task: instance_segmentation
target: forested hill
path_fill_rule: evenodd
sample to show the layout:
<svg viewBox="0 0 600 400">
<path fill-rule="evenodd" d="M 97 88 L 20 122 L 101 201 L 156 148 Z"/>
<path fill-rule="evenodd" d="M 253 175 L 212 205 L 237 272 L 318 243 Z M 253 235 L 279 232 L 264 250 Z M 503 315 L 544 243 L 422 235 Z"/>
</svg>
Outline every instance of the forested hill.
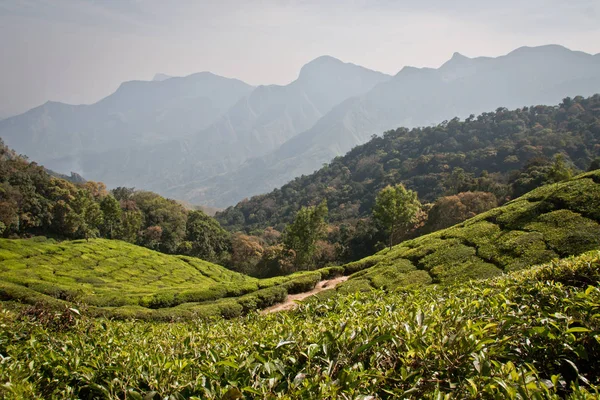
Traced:
<svg viewBox="0 0 600 400">
<path fill-rule="evenodd" d="M 331 223 L 350 221 L 370 214 L 377 192 L 386 185 L 401 183 L 417 192 L 422 201 L 431 202 L 442 196 L 468 191 L 492 192 L 501 203 L 550 181 L 555 156 L 561 154 L 568 168 L 586 170 L 600 154 L 600 94 L 587 98 L 567 98 L 557 106 L 535 106 L 512 110 L 502 108 L 463 120 L 456 118 L 434 126 L 411 129 L 398 128 L 355 148 L 342 157 L 338 157 L 311 175 L 299 177 L 280 188 L 241 202 L 217 215 L 217 219 L 230 230 L 244 229 L 250 231 L 271 226 L 278 228 L 289 222 L 300 207 L 317 204 L 325 198 L 330 211 L 329 216 Z"/>
<path fill-rule="evenodd" d="M 215 220 L 199 210 L 188 210 L 176 201 L 164 198 L 155 193 L 120 187 L 108 192 L 104 183 L 86 181 L 75 173 L 68 177 L 55 173 L 20 156 L 6 146 L 0 138 L 0 237 L 14 238 L 40 235 L 63 239 L 88 239 L 96 237 L 122 240 L 166 253 L 182 254 L 199 257 L 211 261 L 218 261 L 229 252 L 229 235 Z"/>
</svg>

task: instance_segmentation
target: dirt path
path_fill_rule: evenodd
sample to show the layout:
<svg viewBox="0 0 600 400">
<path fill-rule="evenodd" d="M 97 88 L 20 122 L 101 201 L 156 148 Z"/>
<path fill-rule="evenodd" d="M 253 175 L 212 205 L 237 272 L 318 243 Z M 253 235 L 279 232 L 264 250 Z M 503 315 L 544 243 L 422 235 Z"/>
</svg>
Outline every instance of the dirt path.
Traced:
<svg viewBox="0 0 600 400">
<path fill-rule="evenodd" d="M 297 305 L 296 301 L 299 301 L 323 291 L 332 289 L 349 278 L 348 276 L 341 276 L 329 280 L 325 280 L 318 282 L 314 289 L 310 291 L 296 294 L 288 295 L 285 301 L 281 303 L 272 306 L 261 311 L 261 314 L 265 314 L 275 312 L 290 310 L 296 307 Z"/>
</svg>

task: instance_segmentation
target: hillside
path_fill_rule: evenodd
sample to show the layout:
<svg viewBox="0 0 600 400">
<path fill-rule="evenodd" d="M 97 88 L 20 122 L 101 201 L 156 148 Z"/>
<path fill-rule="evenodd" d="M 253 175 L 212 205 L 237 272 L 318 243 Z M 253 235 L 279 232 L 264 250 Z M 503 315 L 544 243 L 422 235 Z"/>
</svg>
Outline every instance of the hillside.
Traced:
<svg viewBox="0 0 600 400">
<path fill-rule="evenodd" d="M 40 238 L 23 240 L 0 239 L 0 301 L 16 301 L 31 304 L 43 302 L 59 307 L 63 304 L 77 304 L 88 309 L 91 314 L 125 318 L 131 317 L 157 319 L 166 319 L 220 316 L 233 317 L 258 308 L 263 308 L 284 300 L 287 294 L 310 290 L 321 278 L 328 276 L 328 269 L 319 272 L 303 273 L 262 280 L 246 276 L 194 257 L 168 255 L 120 241 L 101 239 L 57 242 Z"/>
<path fill-rule="evenodd" d="M 31 304 L 42 300 L 55 305 L 76 303 L 87 306 L 93 315 L 158 319 L 216 316 L 232 317 L 281 302 L 289 294 L 311 290 L 319 281 L 338 275 L 351 275 L 349 280 L 338 287 L 338 291 L 351 293 L 376 288 L 391 290 L 398 287 L 436 283 L 450 284 L 454 282 L 494 277 L 503 273 L 600 248 L 600 170 L 579 176 L 566 182 L 543 186 L 515 200 L 453 227 L 405 242 L 360 261 L 340 266 L 267 279 L 250 278 L 196 258 L 162 254 L 124 242 L 101 239 L 59 242 L 32 239 L 22 240 L 0 239 L 0 276 L 3 300 L 15 300 Z"/>
<path fill-rule="evenodd" d="M 600 389 L 600 358 L 598 306 L 600 298 L 600 170 L 559 183 L 547 185 L 456 226 L 403 243 L 353 264 L 262 280 L 250 278 L 195 258 L 166 255 L 119 241 L 101 239 L 60 242 L 39 238 L 27 240 L 0 239 L 0 298 L 4 310 L 0 315 L 0 374 L 9 384 L 0 385 L 2 398 L 205 398 L 209 399 L 262 397 L 315 398 L 399 397 L 412 399 L 467 398 L 596 398 Z M 351 276 L 335 290 L 324 291 L 308 299 L 294 311 L 260 315 L 252 311 L 283 301 L 288 293 L 308 292 L 318 281 L 340 274 Z"/>
<path fill-rule="evenodd" d="M 245 198 L 270 191 L 304 174 L 310 174 L 335 157 L 340 156 L 382 132 L 399 127 L 413 127 L 428 126 L 458 117 L 463 119 L 501 107 L 509 109 L 539 104 L 556 104 L 568 96 L 590 96 L 600 92 L 600 57 L 569 50 L 560 46 L 521 47 L 506 55 L 495 58 L 480 57 L 470 58 L 457 54 L 438 69 L 405 67 L 393 78 L 376 86 L 364 95 L 351 98 L 339 104 L 307 130 L 297 135 L 270 154 L 247 162 L 234 172 L 188 186 L 189 192 L 174 192 L 179 197 L 185 195 L 188 200 L 210 205 L 231 205 Z"/>
<path fill-rule="evenodd" d="M 415 399 L 465 398 L 597 399 L 600 382 L 600 357 L 598 307 L 600 300 L 600 254 L 596 252 L 499 278 L 466 284 L 385 293 L 377 291 L 310 302 L 296 311 L 237 319 L 168 323 L 123 322 L 73 317 L 44 323 L 43 311 L 27 315 L 5 310 L 0 315 L 0 375 L 6 383 L 0 386 L 2 398 L 147 398 L 237 399 L 250 398 L 400 398 Z"/>
<path fill-rule="evenodd" d="M 399 286 L 420 285 L 431 283 L 447 283 L 492 277 L 538 264 L 600 248 L 600 170 L 581 175 L 569 181 L 541 187 L 500 207 L 481 214 L 458 225 L 402 243 L 359 261 L 345 266 L 346 271 L 362 270 L 350 278 L 339 290 L 350 292 L 372 288 L 394 289 Z"/>
<path fill-rule="evenodd" d="M 587 98 L 566 99 L 557 106 L 535 106 L 512 110 L 503 108 L 461 120 L 456 118 L 436 126 L 410 129 L 398 128 L 353 149 L 342 157 L 338 157 L 312 174 L 300 177 L 269 193 L 245 200 L 217 215 L 217 219 L 228 229 L 250 231 L 272 226 L 278 229 L 290 222 L 300 207 L 318 203 L 326 199 L 330 210 L 330 221 L 337 224 L 353 224 L 356 219 L 370 215 L 377 192 L 387 185 L 400 183 L 417 192 L 423 202 L 433 202 L 440 197 L 467 191 L 491 192 L 501 204 L 508 197 L 516 197 L 546 182 L 549 165 L 555 155 L 562 154 L 568 164 L 585 171 L 593 160 L 600 155 L 600 94 Z"/>
</svg>

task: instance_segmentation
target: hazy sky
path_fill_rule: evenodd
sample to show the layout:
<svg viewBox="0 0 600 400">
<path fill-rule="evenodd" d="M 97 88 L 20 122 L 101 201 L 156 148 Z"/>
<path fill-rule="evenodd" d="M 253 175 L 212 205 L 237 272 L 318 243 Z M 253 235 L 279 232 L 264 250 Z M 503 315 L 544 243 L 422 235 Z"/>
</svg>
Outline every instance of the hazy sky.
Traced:
<svg viewBox="0 0 600 400">
<path fill-rule="evenodd" d="M 324 54 L 395 75 L 404 65 L 438 67 L 456 51 L 469 56 L 498 56 L 521 46 L 555 43 L 594 54 L 600 52 L 600 0 L 452 0 L 348 0 L 258 0 L 254 1 L 226 0 L 0 0 L 0 116 L 17 113 L 50 100 L 72 103 L 91 103 L 113 92 L 121 82 L 135 79 L 150 80 L 157 71 L 178 76 L 206 70 L 225 76 L 238 78 L 252 84 L 287 83 L 295 79 L 301 66 L 312 59 Z"/>
</svg>

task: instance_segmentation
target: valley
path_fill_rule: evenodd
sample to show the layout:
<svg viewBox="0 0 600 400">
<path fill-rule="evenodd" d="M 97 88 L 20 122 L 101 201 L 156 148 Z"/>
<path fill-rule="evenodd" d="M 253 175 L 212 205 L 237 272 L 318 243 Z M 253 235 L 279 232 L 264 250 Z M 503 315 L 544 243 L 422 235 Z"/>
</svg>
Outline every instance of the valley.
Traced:
<svg viewBox="0 0 600 400">
<path fill-rule="evenodd" d="M 74 2 L 32 0 L 0 3 L 0 39 L 2 50 L 0 97 L 0 399 L 151 400 L 341 399 L 348 400 L 429 399 L 591 400 L 600 398 L 600 52 L 597 4 L 486 2 L 347 2 L 164 2 L 160 1 Z"/>
</svg>

